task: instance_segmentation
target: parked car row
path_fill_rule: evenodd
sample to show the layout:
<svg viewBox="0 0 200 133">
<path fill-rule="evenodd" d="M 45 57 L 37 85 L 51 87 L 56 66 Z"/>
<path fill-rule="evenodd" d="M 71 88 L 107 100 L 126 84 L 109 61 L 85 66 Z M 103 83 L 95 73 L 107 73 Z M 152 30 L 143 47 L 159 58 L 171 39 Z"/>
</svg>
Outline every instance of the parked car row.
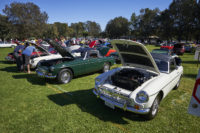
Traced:
<svg viewBox="0 0 200 133">
<path fill-rule="evenodd" d="M 42 78 L 50 78 L 59 82 L 59 83 L 66 84 L 70 82 L 74 77 L 99 71 L 104 72 L 95 78 L 95 85 L 93 92 L 97 97 L 104 101 L 105 105 L 113 109 L 117 107 L 128 111 L 143 115 L 147 119 L 153 119 L 158 113 L 159 104 L 167 95 L 172 89 L 177 89 L 180 83 L 180 80 L 183 73 L 183 68 L 181 65 L 181 59 L 173 53 L 171 49 L 154 49 L 151 54 L 143 44 L 128 40 L 112 40 L 111 44 L 113 48 L 106 46 L 98 46 L 90 48 L 88 47 L 64 47 L 57 42 L 51 40 L 47 40 L 48 43 L 57 53 L 52 54 L 46 49 L 36 46 L 41 52 L 46 54 L 44 56 L 32 58 L 30 62 L 32 68 L 36 68 L 36 74 Z M 117 59 L 122 63 L 121 67 L 110 70 L 111 67 Z"/>
<path fill-rule="evenodd" d="M 165 49 L 172 50 L 173 53 L 178 55 L 182 55 L 186 52 L 194 52 L 195 50 L 195 46 L 191 45 L 193 44 L 187 43 L 165 43 L 160 46 L 161 49 Z"/>
</svg>

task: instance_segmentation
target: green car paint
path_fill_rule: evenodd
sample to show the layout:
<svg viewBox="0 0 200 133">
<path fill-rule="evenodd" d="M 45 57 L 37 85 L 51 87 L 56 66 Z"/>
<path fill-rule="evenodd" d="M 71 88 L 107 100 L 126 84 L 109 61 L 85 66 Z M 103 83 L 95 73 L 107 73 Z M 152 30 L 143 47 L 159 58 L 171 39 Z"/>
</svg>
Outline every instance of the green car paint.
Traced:
<svg viewBox="0 0 200 133">
<path fill-rule="evenodd" d="M 59 73 L 64 69 L 68 68 L 67 69 L 71 70 L 72 74 L 73 77 L 85 74 L 87 74 L 101 70 L 103 70 L 105 62 L 106 63 L 110 65 L 108 66 L 112 66 L 113 65 L 115 61 L 113 57 L 104 57 L 100 55 L 99 51 L 95 50 L 88 50 L 83 57 L 73 57 L 67 50 L 62 48 L 59 44 L 55 44 L 55 42 L 53 45 L 56 50 L 63 56 L 63 58 L 51 60 L 44 61 L 39 63 L 36 71 L 38 76 L 40 76 L 48 78 L 58 78 Z M 98 56 L 94 57 L 90 56 L 93 54 L 95 54 Z"/>
<path fill-rule="evenodd" d="M 103 69 L 104 63 L 109 63 L 110 65 L 110 66 L 114 64 L 114 59 L 111 57 L 104 57 L 100 58 L 91 58 L 83 60 L 84 59 L 75 59 L 72 61 L 67 61 L 57 65 L 52 66 L 54 67 L 54 71 L 50 72 L 52 73 L 52 75 L 56 76 L 62 69 L 66 68 L 70 69 L 73 73 L 73 76 L 77 76 L 89 73 L 95 72 Z"/>
</svg>

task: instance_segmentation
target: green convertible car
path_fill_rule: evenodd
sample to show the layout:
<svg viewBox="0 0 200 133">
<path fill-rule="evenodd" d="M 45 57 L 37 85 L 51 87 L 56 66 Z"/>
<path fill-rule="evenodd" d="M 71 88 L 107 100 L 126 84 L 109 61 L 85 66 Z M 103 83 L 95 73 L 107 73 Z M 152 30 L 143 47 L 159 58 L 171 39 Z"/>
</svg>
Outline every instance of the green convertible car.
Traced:
<svg viewBox="0 0 200 133">
<path fill-rule="evenodd" d="M 98 50 L 94 50 L 78 51 L 74 53 L 70 53 L 68 50 L 57 43 L 52 41 L 47 42 L 50 43 L 62 56 L 62 58 L 54 59 L 50 60 L 42 61 L 39 62 L 36 70 L 37 75 L 41 77 L 52 78 L 53 78 L 57 79 L 59 83 L 66 83 L 70 82 L 73 77 L 90 73 L 102 70 L 102 72 L 107 72 L 110 68 L 110 66 L 114 64 L 114 58 L 112 57 L 105 57 L 101 56 Z"/>
</svg>

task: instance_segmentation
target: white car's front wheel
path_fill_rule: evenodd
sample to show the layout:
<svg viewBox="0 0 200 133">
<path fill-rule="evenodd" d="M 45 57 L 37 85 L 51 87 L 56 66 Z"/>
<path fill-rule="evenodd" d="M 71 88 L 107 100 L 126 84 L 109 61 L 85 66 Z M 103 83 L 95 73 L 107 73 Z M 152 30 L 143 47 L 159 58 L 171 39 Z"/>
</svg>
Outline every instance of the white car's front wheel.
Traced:
<svg viewBox="0 0 200 133">
<path fill-rule="evenodd" d="M 146 119 L 151 120 L 152 119 L 157 115 L 160 101 L 160 96 L 158 95 L 155 99 L 150 109 L 150 112 L 146 115 L 145 116 Z"/>
</svg>

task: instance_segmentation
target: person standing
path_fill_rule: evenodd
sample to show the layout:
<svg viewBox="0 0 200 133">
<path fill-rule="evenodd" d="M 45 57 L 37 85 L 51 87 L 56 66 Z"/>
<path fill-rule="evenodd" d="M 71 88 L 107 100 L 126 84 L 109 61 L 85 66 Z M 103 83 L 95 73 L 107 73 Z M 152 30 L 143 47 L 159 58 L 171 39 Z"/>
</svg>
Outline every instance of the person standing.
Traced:
<svg viewBox="0 0 200 133">
<path fill-rule="evenodd" d="M 23 65 L 22 52 L 23 48 L 24 50 L 24 45 L 19 44 L 21 43 L 15 42 L 17 45 L 15 49 L 14 50 L 13 55 L 16 61 L 16 63 L 18 71 L 22 71 L 23 69 Z"/>
<path fill-rule="evenodd" d="M 39 54 L 34 46 L 29 46 L 31 45 L 27 42 L 26 42 L 24 51 L 22 52 L 24 64 L 24 70 L 25 72 L 25 67 L 27 67 L 27 72 L 30 74 L 31 73 L 30 68 L 30 60 L 31 54 L 35 51 L 39 57 L 41 55 Z"/>
</svg>

